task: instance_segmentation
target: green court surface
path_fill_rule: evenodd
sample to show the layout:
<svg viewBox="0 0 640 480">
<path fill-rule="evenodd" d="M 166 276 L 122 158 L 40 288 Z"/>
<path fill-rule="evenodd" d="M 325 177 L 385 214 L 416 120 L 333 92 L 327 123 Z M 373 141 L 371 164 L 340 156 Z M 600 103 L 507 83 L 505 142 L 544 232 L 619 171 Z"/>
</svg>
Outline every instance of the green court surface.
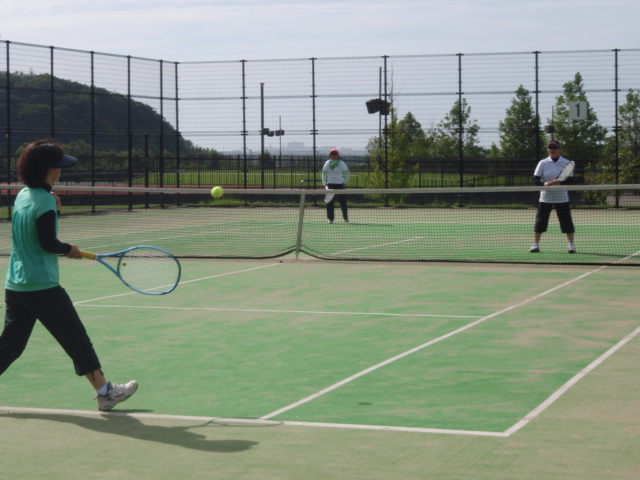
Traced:
<svg viewBox="0 0 640 480">
<path fill-rule="evenodd" d="M 146 296 L 131 292 L 98 262 L 61 260 L 62 282 L 74 301 L 101 358 L 107 378 L 121 382 L 136 378 L 141 386 L 136 394 L 109 414 L 98 413 L 89 382 L 75 376 L 71 362 L 42 326 L 38 325 L 25 354 L 0 377 L 0 478 L 104 479 L 125 476 L 138 479 L 470 479 L 640 479 L 640 427 L 637 367 L 640 356 L 639 271 L 634 267 L 337 262 L 287 258 L 279 261 L 183 260 L 183 277 L 177 291 L 165 296 Z"/>
</svg>

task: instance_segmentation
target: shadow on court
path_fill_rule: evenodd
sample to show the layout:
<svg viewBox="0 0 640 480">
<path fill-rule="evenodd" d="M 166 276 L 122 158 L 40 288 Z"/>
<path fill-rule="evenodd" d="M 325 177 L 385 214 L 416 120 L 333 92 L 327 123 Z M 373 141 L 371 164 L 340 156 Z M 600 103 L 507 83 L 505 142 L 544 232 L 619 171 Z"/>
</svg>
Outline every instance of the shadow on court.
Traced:
<svg viewBox="0 0 640 480">
<path fill-rule="evenodd" d="M 258 442 L 243 440 L 213 440 L 204 435 L 190 431 L 190 429 L 213 426 L 222 427 L 226 425 L 209 422 L 203 425 L 187 426 L 168 426 L 146 425 L 136 418 L 124 415 L 103 415 L 97 418 L 59 414 L 36 414 L 20 413 L 10 414 L 2 414 L 15 419 L 32 420 L 43 420 L 77 425 L 79 427 L 105 434 L 119 435 L 141 440 L 163 443 L 206 452 L 227 453 L 233 453 L 245 451 L 258 444 Z"/>
</svg>

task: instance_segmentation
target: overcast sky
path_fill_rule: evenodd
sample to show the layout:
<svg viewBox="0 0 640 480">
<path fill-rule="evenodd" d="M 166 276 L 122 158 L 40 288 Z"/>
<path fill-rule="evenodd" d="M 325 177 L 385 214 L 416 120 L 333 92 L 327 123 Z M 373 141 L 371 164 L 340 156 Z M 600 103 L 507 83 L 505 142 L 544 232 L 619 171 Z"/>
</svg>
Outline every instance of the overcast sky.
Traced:
<svg viewBox="0 0 640 480">
<path fill-rule="evenodd" d="M 291 58 L 511 52 L 640 48 L 640 1 L 636 0 L 439 0 L 268 0 L 3 0 L 0 4 L 0 40 L 44 45 L 170 61 L 284 59 Z"/>
</svg>

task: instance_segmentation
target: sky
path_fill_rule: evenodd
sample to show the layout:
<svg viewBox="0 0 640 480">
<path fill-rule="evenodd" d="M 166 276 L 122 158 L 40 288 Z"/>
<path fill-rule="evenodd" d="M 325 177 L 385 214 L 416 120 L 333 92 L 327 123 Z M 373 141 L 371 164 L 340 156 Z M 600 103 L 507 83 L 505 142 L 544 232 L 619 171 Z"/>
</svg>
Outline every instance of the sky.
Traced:
<svg viewBox="0 0 640 480">
<path fill-rule="evenodd" d="M 248 60 L 444 54 L 626 49 L 640 48 L 640 2 L 636 0 L 439 0 L 275 0 L 269 1 L 241 0 L 6 0 L 0 3 L 0 40 L 170 61 Z"/>
</svg>

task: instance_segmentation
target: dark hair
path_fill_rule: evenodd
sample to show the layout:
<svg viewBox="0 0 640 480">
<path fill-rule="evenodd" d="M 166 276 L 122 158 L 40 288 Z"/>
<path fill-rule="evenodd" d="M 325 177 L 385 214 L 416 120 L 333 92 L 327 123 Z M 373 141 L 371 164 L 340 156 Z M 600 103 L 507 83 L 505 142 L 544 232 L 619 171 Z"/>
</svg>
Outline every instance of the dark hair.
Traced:
<svg viewBox="0 0 640 480">
<path fill-rule="evenodd" d="M 35 141 L 28 145 L 23 152 L 20 157 L 17 164 L 17 170 L 20 180 L 26 185 L 30 187 L 38 187 L 45 183 L 49 169 L 58 163 L 64 154 L 61 147 L 54 139 L 51 138 Z"/>
</svg>

